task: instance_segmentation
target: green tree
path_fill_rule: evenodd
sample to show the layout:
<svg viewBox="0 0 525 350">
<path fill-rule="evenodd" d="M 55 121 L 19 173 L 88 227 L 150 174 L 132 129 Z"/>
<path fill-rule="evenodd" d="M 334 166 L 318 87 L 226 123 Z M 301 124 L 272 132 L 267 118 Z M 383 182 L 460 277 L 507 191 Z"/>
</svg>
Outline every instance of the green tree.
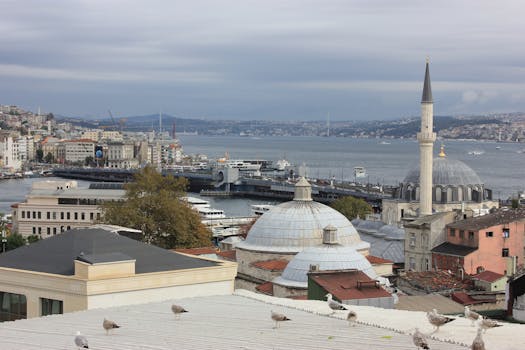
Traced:
<svg viewBox="0 0 525 350">
<path fill-rule="evenodd" d="M 38 235 L 34 234 L 35 235 L 31 235 L 27 237 L 27 242 L 31 244 L 32 243 L 34 243 L 40 240 L 40 237 Z"/>
<path fill-rule="evenodd" d="M 10 250 L 15 249 L 21 246 L 25 245 L 26 241 L 24 237 L 21 235 L 17 233 L 13 233 L 6 237 L 8 238 L 7 239 L 6 250 Z"/>
<path fill-rule="evenodd" d="M 38 162 L 42 162 L 43 160 L 44 155 L 43 154 L 43 150 L 41 149 L 37 149 L 36 152 L 36 158 Z"/>
<path fill-rule="evenodd" d="M 89 156 L 85 158 L 84 165 L 89 166 L 93 166 L 94 162 L 94 158 L 93 156 Z"/>
<path fill-rule="evenodd" d="M 330 206 L 341 213 L 350 220 L 354 219 L 358 216 L 364 218 L 367 214 L 372 213 L 372 208 L 367 202 L 362 199 L 357 198 L 350 196 L 345 196 L 347 197 L 342 197 L 332 202 Z"/>
<path fill-rule="evenodd" d="M 46 163 L 52 163 L 54 161 L 54 157 L 52 153 L 50 152 L 48 152 L 44 159 Z"/>
<path fill-rule="evenodd" d="M 209 246 L 211 241 L 211 233 L 202 223 L 199 214 L 179 199 L 185 194 L 188 183 L 185 178 L 175 178 L 171 175 L 163 176 L 152 167 L 148 166 L 135 175 L 135 181 L 126 185 L 126 201 L 105 202 L 102 207 L 103 212 L 102 221 L 105 223 L 135 228 L 143 231 L 143 241 L 165 248 L 187 248 L 205 246 Z"/>
</svg>

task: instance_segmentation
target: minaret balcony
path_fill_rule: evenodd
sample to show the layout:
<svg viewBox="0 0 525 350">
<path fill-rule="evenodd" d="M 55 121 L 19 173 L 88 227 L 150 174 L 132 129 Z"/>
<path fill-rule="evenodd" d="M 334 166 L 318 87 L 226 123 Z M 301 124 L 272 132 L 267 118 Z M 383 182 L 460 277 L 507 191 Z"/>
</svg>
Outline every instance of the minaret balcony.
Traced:
<svg viewBox="0 0 525 350">
<path fill-rule="evenodd" d="M 436 133 L 432 132 L 418 132 L 417 135 L 417 140 L 420 141 L 434 142 L 436 139 Z"/>
</svg>

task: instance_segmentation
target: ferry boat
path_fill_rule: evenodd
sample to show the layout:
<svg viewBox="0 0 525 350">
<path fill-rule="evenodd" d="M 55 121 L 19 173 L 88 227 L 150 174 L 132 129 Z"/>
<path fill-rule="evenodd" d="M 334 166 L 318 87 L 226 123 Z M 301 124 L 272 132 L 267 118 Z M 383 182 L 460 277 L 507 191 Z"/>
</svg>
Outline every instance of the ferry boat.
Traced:
<svg viewBox="0 0 525 350">
<path fill-rule="evenodd" d="M 193 209 L 197 211 L 201 217 L 202 220 L 209 220 L 227 218 L 223 210 L 211 208 L 209 202 L 203 199 L 195 197 L 185 196 L 180 199 L 190 205 Z"/>
<path fill-rule="evenodd" d="M 365 167 L 357 166 L 353 168 L 354 173 L 354 177 L 355 179 L 364 178 L 367 176 Z"/>
<path fill-rule="evenodd" d="M 292 164 L 285 159 L 280 159 L 276 161 L 275 166 L 275 170 L 282 171 L 287 170 L 285 169 L 291 166 L 291 165 Z"/>
<path fill-rule="evenodd" d="M 274 205 L 268 204 L 253 204 L 255 205 L 251 205 L 251 211 L 254 216 L 260 216 L 274 207 Z"/>
</svg>

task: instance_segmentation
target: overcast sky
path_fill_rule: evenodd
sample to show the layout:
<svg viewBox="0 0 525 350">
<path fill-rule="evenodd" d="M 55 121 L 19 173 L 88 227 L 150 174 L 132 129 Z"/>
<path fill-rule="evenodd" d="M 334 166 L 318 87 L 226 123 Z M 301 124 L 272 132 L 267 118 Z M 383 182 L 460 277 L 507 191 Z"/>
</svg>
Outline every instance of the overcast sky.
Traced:
<svg viewBox="0 0 525 350">
<path fill-rule="evenodd" d="M 498 112 L 525 111 L 525 1 L 489 1 L 317 0 L 278 1 L 266 0 L 186 0 L 146 1 L 0 0 L 0 104 L 15 104 L 34 111 L 40 106 L 42 111 L 77 117 L 108 117 L 108 108 L 117 117 L 165 112 L 180 117 L 214 119 L 323 120 L 330 113 L 330 120 L 390 119 L 419 114 L 425 57 L 430 56 L 435 115 L 450 115 Z"/>
</svg>

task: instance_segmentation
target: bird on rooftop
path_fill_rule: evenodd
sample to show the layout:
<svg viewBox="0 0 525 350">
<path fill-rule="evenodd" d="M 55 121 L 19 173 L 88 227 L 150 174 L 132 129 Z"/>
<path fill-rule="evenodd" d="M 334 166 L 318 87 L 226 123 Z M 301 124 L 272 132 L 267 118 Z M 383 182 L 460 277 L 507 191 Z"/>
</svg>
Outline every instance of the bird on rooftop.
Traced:
<svg viewBox="0 0 525 350">
<path fill-rule="evenodd" d="M 349 323 L 349 325 L 354 326 L 355 326 L 357 318 L 357 313 L 354 311 L 350 310 L 347 316 L 347 319 Z"/>
<path fill-rule="evenodd" d="M 333 294 L 329 293 L 324 296 L 327 298 L 327 303 L 331 310 L 333 310 L 332 313 L 335 313 L 335 311 L 340 310 L 347 310 L 347 308 L 342 304 L 335 300 L 333 300 L 332 295 Z"/>
<path fill-rule="evenodd" d="M 471 350 L 485 350 L 485 346 L 484 342 L 482 338 L 482 329 L 480 328 L 478 328 L 477 332 L 477 336 L 475 337 L 471 346 Z"/>
<path fill-rule="evenodd" d="M 453 318 L 438 314 L 436 309 L 434 309 L 430 312 L 427 312 L 427 318 L 430 323 L 436 327 L 435 332 L 439 332 L 439 327 L 445 324 L 454 320 L 454 318 Z"/>
<path fill-rule="evenodd" d="M 76 345 L 78 349 L 89 349 L 87 338 L 84 336 L 83 336 L 78 330 L 74 339 L 75 345 Z"/>
<path fill-rule="evenodd" d="M 498 321 L 493 320 L 488 318 L 482 317 L 479 322 L 479 327 L 484 330 L 485 333 L 487 329 L 492 328 L 499 327 L 503 325 L 496 322 Z"/>
<path fill-rule="evenodd" d="M 171 307 L 172 312 L 174 313 L 176 318 L 180 317 L 181 312 L 182 313 L 189 312 L 182 307 L 182 306 L 175 304 L 174 303 Z"/>
<path fill-rule="evenodd" d="M 272 309 L 271 314 L 271 319 L 275 321 L 275 327 L 273 328 L 278 328 L 279 326 L 279 322 L 285 321 L 289 321 L 292 320 L 288 318 L 283 314 L 275 312 Z"/>
<path fill-rule="evenodd" d="M 120 328 L 120 326 L 116 323 L 113 321 L 109 320 L 105 318 L 104 319 L 103 324 L 102 324 L 104 329 L 106 330 L 106 335 L 108 335 L 111 330 L 116 328 Z"/>
<path fill-rule="evenodd" d="M 473 311 L 472 312 L 468 306 L 465 306 L 464 308 L 464 312 L 465 318 L 470 319 L 472 322 L 472 326 L 474 326 L 474 322 L 479 319 L 480 315 L 477 313 Z"/>
<path fill-rule="evenodd" d="M 413 342 L 415 346 L 416 344 L 417 349 L 421 348 L 424 349 L 430 349 L 427 342 L 426 338 L 423 333 L 419 332 L 419 329 L 415 327 L 415 331 L 413 335 Z"/>
</svg>

